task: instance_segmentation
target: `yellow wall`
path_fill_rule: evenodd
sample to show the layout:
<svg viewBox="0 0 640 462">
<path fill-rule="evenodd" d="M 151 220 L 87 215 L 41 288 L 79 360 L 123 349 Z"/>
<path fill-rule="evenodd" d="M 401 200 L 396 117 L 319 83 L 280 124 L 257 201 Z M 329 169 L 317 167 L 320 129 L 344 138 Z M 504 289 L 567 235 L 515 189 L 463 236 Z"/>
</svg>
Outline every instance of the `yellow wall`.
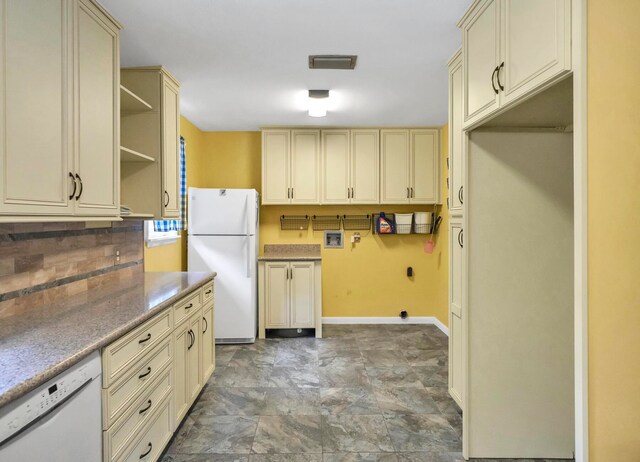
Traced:
<svg viewBox="0 0 640 462">
<path fill-rule="evenodd" d="M 635 462 L 640 460 L 640 344 L 640 241 L 638 237 L 640 226 L 640 61 L 640 2 L 636 0 L 619 0 L 608 2 L 588 0 L 588 217 L 589 383 L 589 433 L 591 462 Z"/>
<path fill-rule="evenodd" d="M 447 324 L 448 280 L 447 215 L 445 211 L 435 251 L 430 255 L 423 251 L 426 236 L 395 236 L 377 237 L 368 232 L 362 232 L 362 242 L 353 247 L 348 242 L 351 232 L 346 233 L 347 244 L 344 249 L 323 250 L 323 294 L 324 316 L 395 316 L 404 308 L 413 316 L 435 316 Z M 188 185 L 213 188 L 220 187 L 261 189 L 261 138 L 259 132 L 201 132 L 182 117 L 182 133 L 187 141 Z M 263 206 L 261 210 L 260 247 L 267 243 L 322 243 L 323 232 L 280 231 L 279 217 L 283 214 L 354 214 L 378 212 L 382 210 L 401 212 L 433 209 L 429 207 L 401 206 L 382 207 L 346 206 L 342 207 L 314 206 Z M 176 249 L 146 249 L 147 271 L 185 267 L 186 260 Z M 443 157 L 443 178 L 446 178 L 447 134 L 446 126 L 442 133 Z M 415 276 L 411 279 L 406 277 L 406 266 L 413 266 Z M 443 197 L 446 197 L 446 183 L 443 181 Z"/>
<path fill-rule="evenodd" d="M 413 316 L 434 316 L 447 325 L 448 295 L 448 214 L 444 206 L 443 219 L 433 254 L 424 253 L 425 236 L 413 235 L 403 236 L 399 235 L 380 237 L 363 230 L 361 243 L 351 246 L 349 239 L 353 232 L 345 232 L 345 249 L 322 249 L 323 263 L 323 316 L 395 316 L 404 308 Z M 187 142 L 187 181 L 189 186 L 215 188 L 253 188 L 261 191 L 261 132 L 202 132 L 185 119 L 181 117 L 181 132 Z M 430 211 L 432 206 L 262 206 L 260 213 L 260 249 L 266 244 L 291 243 L 322 243 L 323 232 L 281 231 L 279 217 L 283 214 L 321 215 L 326 214 L 369 214 L 383 210 L 393 212 Z M 145 263 L 147 271 L 176 271 L 186 269 L 185 238 L 175 244 L 145 250 Z M 442 132 L 442 178 L 446 178 L 447 130 L 445 126 Z M 406 269 L 410 265 L 414 270 L 414 278 L 406 278 Z M 445 180 L 443 181 L 443 197 L 447 196 Z"/>
</svg>

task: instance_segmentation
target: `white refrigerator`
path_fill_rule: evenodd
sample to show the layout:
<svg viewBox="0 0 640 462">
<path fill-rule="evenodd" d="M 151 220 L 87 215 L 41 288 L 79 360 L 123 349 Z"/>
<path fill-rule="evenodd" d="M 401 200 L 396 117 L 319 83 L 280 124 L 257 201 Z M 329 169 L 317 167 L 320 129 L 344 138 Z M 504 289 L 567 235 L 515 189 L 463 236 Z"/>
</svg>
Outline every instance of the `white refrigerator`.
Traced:
<svg viewBox="0 0 640 462">
<path fill-rule="evenodd" d="M 252 189 L 214 189 L 188 188 L 188 271 L 216 272 L 214 295 L 215 305 L 215 343 L 254 343 L 257 332 L 257 272 L 259 209 L 259 193 Z"/>
</svg>

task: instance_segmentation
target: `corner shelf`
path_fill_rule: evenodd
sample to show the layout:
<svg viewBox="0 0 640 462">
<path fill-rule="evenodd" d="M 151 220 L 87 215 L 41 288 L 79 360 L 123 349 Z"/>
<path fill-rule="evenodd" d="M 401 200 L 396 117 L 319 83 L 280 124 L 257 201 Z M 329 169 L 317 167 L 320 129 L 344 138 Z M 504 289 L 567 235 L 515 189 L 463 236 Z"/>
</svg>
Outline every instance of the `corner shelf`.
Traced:
<svg viewBox="0 0 640 462">
<path fill-rule="evenodd" d="M 121 162 L 132 162 L 147 163 L 151 163 L 156 162 L 154 158 L 149 156 L 127 148 L 120 146 Z"/>
<path fill-rule="evenodd" d="M 134 93 L 122 85 L 120 85 L 121 107 L 121 112 L 128 113 L 136 113 L 150 111 L 153 109 L 152 106 L 145 101 Z"/>
</svg>

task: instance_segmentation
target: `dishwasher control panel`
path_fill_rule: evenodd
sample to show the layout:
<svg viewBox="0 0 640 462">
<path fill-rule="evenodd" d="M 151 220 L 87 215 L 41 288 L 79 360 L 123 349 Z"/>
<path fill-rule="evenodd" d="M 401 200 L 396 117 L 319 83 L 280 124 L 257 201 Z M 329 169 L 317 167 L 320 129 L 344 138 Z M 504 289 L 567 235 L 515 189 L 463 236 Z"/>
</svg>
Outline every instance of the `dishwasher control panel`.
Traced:
<svg viewBox="0 0 640 462">
<path fill-rule="evenodd" d="M 100 376 L 101 372 L 100 358 L 97 352 L 89 357 L 65 371 L 53 379 L 24 396 L 13 401 L 0 409 L 0 445 L 17 432 L 42 416 L 47 414 L 81 389 L 87 383 Z"/>
</svg>

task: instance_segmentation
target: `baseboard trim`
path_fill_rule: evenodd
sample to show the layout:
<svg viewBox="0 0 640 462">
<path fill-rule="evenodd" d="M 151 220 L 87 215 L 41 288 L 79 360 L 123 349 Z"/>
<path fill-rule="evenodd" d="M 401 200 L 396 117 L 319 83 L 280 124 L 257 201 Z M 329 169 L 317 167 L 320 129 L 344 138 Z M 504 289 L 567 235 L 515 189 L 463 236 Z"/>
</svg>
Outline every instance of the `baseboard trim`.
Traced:
<svg viewBox="0 0 640 462">
<path fill-rule="evenodd" d="M 420 317 L 410 317 L 403 319 L 393 316 L 395 317 L 323 317 L 322 320 L 323 324 L 425 324 L 434 325 L 440 329 L 444 334 L 449 335 L 449 329 L 438 318 L 430 316 Z"/>
</svg>

